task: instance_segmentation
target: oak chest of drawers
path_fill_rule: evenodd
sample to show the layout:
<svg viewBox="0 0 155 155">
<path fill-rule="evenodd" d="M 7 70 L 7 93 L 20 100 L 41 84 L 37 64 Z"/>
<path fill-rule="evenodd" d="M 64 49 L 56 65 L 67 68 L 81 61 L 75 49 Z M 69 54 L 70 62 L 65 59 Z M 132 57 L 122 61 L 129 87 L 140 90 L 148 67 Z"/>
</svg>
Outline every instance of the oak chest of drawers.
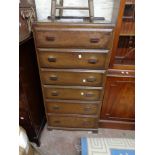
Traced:
<svg viewBox="0 0 155 155">
<path fill-rule="evenodd" d="M 103 98 L 104 87 L 106 75 L 106 70 L 108 66 L 113 37 L 113 26 L 108 24 L 81 24 L 42 22 L 38 22 L 33 24 L 33 31 L 35 42 L 39 69 L 45 108 L 47 118 L 48 128 L 67 129 L 71 129 L 73 130 L 78 129 L 89 130 L 87 129 L 96 130 L 98 127 L 98 122 L 100 111 L 101 106 Z"/>
</svg>

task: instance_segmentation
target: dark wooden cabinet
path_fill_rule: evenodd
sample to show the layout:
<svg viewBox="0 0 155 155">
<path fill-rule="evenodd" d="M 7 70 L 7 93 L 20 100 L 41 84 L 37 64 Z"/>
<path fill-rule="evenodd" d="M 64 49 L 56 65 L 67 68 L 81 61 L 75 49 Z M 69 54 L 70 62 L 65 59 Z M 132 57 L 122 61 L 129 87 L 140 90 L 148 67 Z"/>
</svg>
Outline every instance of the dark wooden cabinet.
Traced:
<svg viewBox="0 0 155 155">
<path fill-rule="evenodd" d="M 42 96 L 40 82 L 35 51 L 34 42 L 31 31 L 31 23 L 36 19 L 35 10 L 35 1 L 33 0 L 20 0 L 19 7 L 19 125 L 23 127 L 26 131 L 30 141 L 34 142 L 39 146 L 40 144 L 39 137 L 41 133 L 42 128 L 44 127 L 45 121 L 45 115 Z"/>
<path fill-rule="evenodd" d="M 41 90 L 39 75 L 36 59 L 34 44 L 33 38 L 32 38 L 19 45 L 19 66 L 20 74 L 19 78 L 20 82 L 19 87 L 19 123 L 26 131 L 30 140 L 31 141 L 36 142 L 39 146 L 39 138 L 41 131 L 44 126 L 45 122 L 45 114 L 44 110 L 43 101 Z"/>
<path fill-rule="evenodd" d="M 110 68 L 117 69 L 129 69 L 134 70 L 135 62 L 135 0 L 130 1 L 128 0 L 122 0 L 120 4 L 120 9 L 118 17 L 117 24 L 115 30 L 115 34 L 113 46 L 110 63 Z"/>
<path fill-rule="evenodd" d="M 33 22 L 33 32 L 36 48 L 36 53 L 37 57 L 45 108 L 47 119 L 49 129 L 59 128 L 80 129 L 89 129 L 96 130 L 98 126 L 98 120 L 100 116 L 99 127 L 105 127 L 127 129 L 134 129 L 134 115 L 135 111 L 134 104 L 134 76 L 135 54 L 135 25 L 134 0 L 120 0 L 120 7 L 114 0 L 114 12 L 112 16 L 117 17 L 116 10 L 119 6 L 119 10 L 117 24 L 105 22 L 104 24 L 90 23 L 87 21 L 83 20 L 83 23 L 62 22 L 40 21 Z M 25 95 L 25 101 L 29 110 L 31 108 L 35 111 L 27 110 L 25 111 L 21 110 L 21 114 L 24 116 L 25 120 L 30 120 L 32 128 L 34 128 L 35 134 L 38 131 L 41 121 L 33 120 L 36 116 L 39 119 L 43 117 L 43 108 L 40 102 L 43 100 L 36 97 L 41 97 L 40 85 L 38 81 L 39 75 L 37 70 L 33 70 L 32 62 L 36 64 L 36 60 L 31 60 L 35 56 L 30 44 L 28 40 L 26 47 L 23 43 L 20 50 L 20 52 L 24 51 L 20 56 L 21 77 L 22 85 Z M 28 11 L 29 4 L 25 1 L 25 7 L 20 3 L 20 30 L 25 35 L 20 37 L 26 39 L 23 36 L 30 35 L 32 19 L 30 19 L 28 15 L 34 13 L 33 9 Z M 102 109 L 100 114 L 101 104 L 103 99 Z"/>
<path fill-rule="evenodd" d="M 44 103 L 46 111 L 48 129 L 90 130 L 95 131 L 98 129 L 98 120 L 100 116 L 99 114 L 103 97 L 105 76 L 106 76 L 106 70 L 109 62 L 110 50 L 112 45 L 113 33 L 113 24 L 106 24 L 76 23 L 67 23 L 41 22 L 36 22 L 33 26 L 33 34 L 35 38 L 36 52 L 38 59 L 38 63 L 42 88 L 44 99 Z"/>
<path fill-rule="evenodd" d="M 35 10 L 35 1 L 33 0 L 20 0 L 19 7 L 19 60 L 19 125 L 23 127 L 26 130 L 29 140 L 36 143 L 38 145 L 40 145 L 39 137 L 41 133 L 42 128 L 44 127 L 45 121 L 45 115 L 42 96 L 40 83 L 39 74 L 37 63 L 37 60 L 35 52 L 34 42 L 31 31 L 31 23 L 36 19 Z"/>
<path fill-rule="evenodd" d="M 121 0 L 119 13 L 117 23 L 115 28 L 115 32 L 113 45 L 108 73 L 107 77 L 106 82 L 104 97 L 100 118 L 99 125 L 100 123 L 100 127 L 114 128 L 127 129 L 134 129 L 135 119 L 135 81 L 134 83 L 135 77 L 134 75 L 135 71 L 134 72 L 135 64 L 135 16 L 135 0 Z"/>
<path fill-rule="evenodd" d="M 135 81 L 134 77 L 124 77 L 122 76 L 118 77 L 114 77 L 110 76 L 112 77 L 107 77 L 106 86 L 106 91 L 105 91 L 103 103 L 101 113 L 101 118 L 103 121 L 103 127 L 109 126 L 114 127 L 114 126 L 118 128 L 125 128 L 134 129 L 135 108 Z"/>
</svg>

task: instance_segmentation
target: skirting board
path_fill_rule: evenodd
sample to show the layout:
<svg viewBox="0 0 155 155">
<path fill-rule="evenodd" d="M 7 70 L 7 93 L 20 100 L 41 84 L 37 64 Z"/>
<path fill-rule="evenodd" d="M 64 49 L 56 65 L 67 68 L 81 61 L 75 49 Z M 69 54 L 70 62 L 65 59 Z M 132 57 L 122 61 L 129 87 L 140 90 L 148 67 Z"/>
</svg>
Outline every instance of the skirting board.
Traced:
<svg viewBox="0 0 155 155">
<path fill-rule="evenodd" d="M 99 128 L 109 128 L 116 129 L 131 130 L 135 130 L 135 122 L 128 122 L 118 121 L 104 120 L 100 120 L 99 123 Z"/>
</svg>

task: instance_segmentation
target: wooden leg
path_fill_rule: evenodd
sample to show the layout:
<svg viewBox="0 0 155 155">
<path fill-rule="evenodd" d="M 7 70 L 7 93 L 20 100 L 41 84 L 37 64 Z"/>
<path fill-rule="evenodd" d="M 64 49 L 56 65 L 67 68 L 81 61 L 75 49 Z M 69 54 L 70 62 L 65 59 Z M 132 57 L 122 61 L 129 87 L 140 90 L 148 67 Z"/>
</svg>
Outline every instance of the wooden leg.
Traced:
<svg viewBox="0 0 155 155">
<path fill-rule="evenodd" d="M 51 7 L 51 20 L 54 21 L 55 20 L 56 10 L 56 0 L 52 0 Z"/>
<path fill-rule="evenodd" d="M 59 16 L 62 17 L 63 13 L 63 9 L 60 9 L 59 12 Z M 63 6 L 64 1 L 62 0 L 60 0 L 60 6 L 64 7 Z"/>
<path fill-rule="evenodd" d="M 90 22 L 93 22 L 94 14 L 94 7 L 93 0 L 88 0 L 89 10 Z"/>
</svg>

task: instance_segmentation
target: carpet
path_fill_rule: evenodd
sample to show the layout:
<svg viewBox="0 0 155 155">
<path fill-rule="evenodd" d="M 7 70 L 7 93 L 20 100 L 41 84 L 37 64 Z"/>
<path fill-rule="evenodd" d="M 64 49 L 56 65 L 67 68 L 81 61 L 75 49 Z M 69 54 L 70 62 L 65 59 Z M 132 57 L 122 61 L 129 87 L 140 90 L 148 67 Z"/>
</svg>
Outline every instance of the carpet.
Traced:
<svg viewBox="0 0 155 155">
<path fill-rule="evenodd" d="M 123 138 L 94 138 L 82 137 L 81 140 L 81 154 L 84 155 L 135 155 L 134 147 L 135 145 L 135 141 L 133 139 Z"/>
<path fill-rule="evenodd" d="M 40 138 L 41 144 L 42 145 L 38 148 L 41 153 L 41 155 L 81 155 L 81 137 L 98 138 L 118 138 L 133 139 L 134 141 L 135 136 L 134 131 L 126 130 L 108 129 L 99 129 L 98 134 L 95 134 L 90 131 L 72 131 L 58 130 L 54 130 L 48 131 L 47 129 L 47 125 L 45 125 Z"/>
</svg>

